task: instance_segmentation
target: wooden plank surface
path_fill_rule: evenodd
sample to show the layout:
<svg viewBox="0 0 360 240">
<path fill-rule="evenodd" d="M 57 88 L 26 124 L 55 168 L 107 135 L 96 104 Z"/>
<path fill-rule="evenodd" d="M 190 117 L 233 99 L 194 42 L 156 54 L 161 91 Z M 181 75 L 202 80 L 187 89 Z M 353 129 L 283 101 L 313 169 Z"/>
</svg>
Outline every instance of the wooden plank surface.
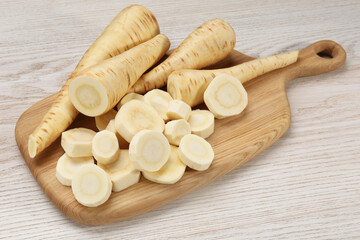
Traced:
<svg viewBox="0 0 360 240">
<path fill-rule="evenodd" d="M 245 165 L 205 187 L 181 199 L 147 214 L 119 223 L 96 227 L 83 226 L 70 220 L 55 208 L 36 183 L 17 149 L 14 137 L 15 122 L 22 112 L 36 102 L 58 90 L 82 54 L 116 13 L 131 2 L 66 1 L 56 4 L 51 1 L 0 1 L 0 8 L 0 122 L 1 134 L 0 185 L 1 199 L 0 238 L 70 238 L 74 239 L 95 238 L 148 238 L 215 239 L 221 238 L 264 239 L 358 239 L 360 219 L 360 143 L 360 87 L 359 83 L 360 71 L 359 14 L 360 6 L 357 1 L 306 1 L 290 3 L 286 1 L 225 1 L 221 4 L 217 1 L 168 1 L 164 2 L 139 1 L 156 15 L 163 33 L 169 36 L 174 48 L 197 26 L 207 19 L 217 17 L 225 19 L 233 26 L 237 35 L 236 49 L 254 57 L 261 57 L 287 50 L 302 48 L 320 39 L 332 39 L 342 44 L 348 54 L 347 64 L 338 71 L 314 77 L 303 78 L 289 83 L 288 93 L 292 114 L 292 124 L 286 134 L 272 147 Z"/>
</svg>

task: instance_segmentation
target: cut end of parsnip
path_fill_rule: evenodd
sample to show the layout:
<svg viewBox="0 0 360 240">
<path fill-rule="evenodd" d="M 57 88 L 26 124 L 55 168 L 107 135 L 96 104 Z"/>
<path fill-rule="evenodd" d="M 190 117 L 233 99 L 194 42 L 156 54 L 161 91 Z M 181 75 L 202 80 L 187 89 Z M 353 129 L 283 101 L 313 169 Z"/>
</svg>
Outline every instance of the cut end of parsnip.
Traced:
<svg viewBox="0 0 360 240">
<path fill-rule="evenodd" d="M 94 159 L 91 157 L 72 158 L 65 153 L 58 159 L 58 160 L 56 168 L 56 177 L 60 183 L 66 186 L 71 186 L 73 176 L 76 171 L 82 166 L 88 164 L 94 164 Z"/>
<path fill-rule="evenodd" d="M 30 157 L 33 158 L 36 156 L 37 152 L 37 144 L 35 138 L 31 135 L 30 134 L 28 141 L 28 152 Z"/>
<path fill-rule="evenodd" d="M 152 172 L 157 171 L 165 164 L 168 159 L 170 155 L 170 145 L 167 139 L 161 132 L 152 130 L 142 130 L 134 136 L 130 144 L 129 149 L 129 153 L 130 159 L 136 168 L 142 171 L 147 171 Z"/>
<path fill-rule="evenodd" d="M 226 74 L 221 74 L 213 79 L 205 91 L 204 96 L 204 101 L 209 110 L 213 113 L 216 118 L 223 118 L 240 114 L 244 110 L 247 105 L 248 101 L 248 96 L 246 90 L 238 79 L 230 75 Z"/>
<path fill-rule="evenodd" d="M 163 132 L 165 124 L 164 121 L 154 109 L 144 102 L 137 100 L 131 100 L 122 106 L 116 116 L 115 121 L 115 128 L 120 134 L 127 142 L 131 142 L 133 136 L 142 130 L 146 129 L 151 130 L 155 130 L 161 132 Z"/>
<path fill-rule="evenodd" d="M 72 190 L 76 200 L 81 204 L 88 207 L 96 207 L 106 202 L 110 196 L 112 188 L 112 183 L 109 175 L 102 169 L 98 166 L 94 164 L 88 164 L 79 168 L 74 174 L 72 181 Z"/>
<path fill-rule="evenodd" d="M 168 160 L 161 169 L 155 172 L 151 172 L 143 171 L 143 176 L 147 179 L 153 182 L 164 184 L 173 184 L 179 181 L 185 172 L 186 166 L 180 159 L 178 153 L 178 148 L 174 146 L 171 146 L 171 151 L 170 156 Z"/>
<path fill-rule="evenodd" d="M 210 111 L 197 109 L 198 110 L 193 110 L 190 114 L 188 121 L 190 125 L 192 133 L 199 136 L 203 138 L 206 138 L 210 136 L 214 131 L 214 116 Z"/>
<path fill-rule="evenodd" d="M 214 152 L 210 144 L 204 139 L 198 136 L 193 134 L 185 135 L 181 140 L 179 147 L 179 157 L 186 165 L 195 170 L 202 171 L 208 169 L 212 162 L 214 158 Z"/>
<path fill-rule="evenodd" d="M 167 86 L 167 91 L 173 99 L 181 99 L 181 97 L 180 88 L 176 85 L 178 84 L 176 80 L 172 78 L 172 77 L 171 73 L 168 79 Z"/>
<path fill-rule="evenodd" d="M 167 138 L 170 144 L 172 144 L 178 146 L 183 136 L 184 137 L 186 135 L 191 133 L 191 129 L 190 125 L 187 121 L 183 119 L 178 119 L 180 120 L 173 120 L 168 122 L 165 126 L 164 134 Z"/>
<path fill-rule="evenodd" d="M 112 189 L 114 192 L 118 192 L 127 188 L 139 182 L 141 173 L 134 166 L 131 162 L 129 158 L 129 150 L 120 150 L 119 157 L 113 162 L 109 164 L 104 164 L 98 163 L 98 167 L 99 166 L 107 172 L 110 176 L 112 183 Z"/>
<path fill-rule="evenodd" d="M 82 76 L 84 77 L 79 77 L 72 80 L 69 86 L 69 96 L 72 103 L 76 109 L 84 115 L 93 117 L 101 115 L 105 113 L 108 108 L 109 103 L 107 91 L 106 89 L 100 82 L 93 78 Z"/>
<path fill-rule="evenodd" d="M 101 163 L 103 164 L 107 164 L 112 162 L 116 160 L 119 154 L 119 144 L 116 136 L 113 132 L 106 130 L 104 130 L 97 133 L 96 134 L 93 139 L 92 146 L 92 153 L 96 160 Z"/>
</svg>

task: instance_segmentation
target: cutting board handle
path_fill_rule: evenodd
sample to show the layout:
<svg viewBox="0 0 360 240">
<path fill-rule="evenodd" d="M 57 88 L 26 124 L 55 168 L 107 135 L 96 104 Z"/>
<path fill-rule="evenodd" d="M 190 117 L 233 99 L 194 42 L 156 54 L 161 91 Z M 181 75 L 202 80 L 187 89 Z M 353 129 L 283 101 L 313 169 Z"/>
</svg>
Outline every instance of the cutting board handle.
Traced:
<svg viewBox="0 0 360 240">
<path fill-rule="evenodd" d="M 346 53 L 344 49 L 337 43 L 333 41 L 329 40 L 323 40 L 312 44 L 300 51 L 298 61 L 294 64 L 289 66 L 288 70 L 292 73 L 288 75 L 291 77 L 287 79 L 288 81 L 292 79 L 302 77 L 316 75 L 332 71 L 338 68 L 344 64 L 346 57 Z"/>
</svg>

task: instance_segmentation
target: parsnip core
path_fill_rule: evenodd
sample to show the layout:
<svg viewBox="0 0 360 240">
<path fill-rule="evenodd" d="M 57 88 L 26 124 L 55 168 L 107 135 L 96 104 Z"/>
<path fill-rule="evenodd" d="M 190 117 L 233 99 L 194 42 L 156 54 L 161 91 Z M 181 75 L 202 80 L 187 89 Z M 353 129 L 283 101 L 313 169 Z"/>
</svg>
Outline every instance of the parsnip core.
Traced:
<svg viewBox="0 0 360 240">
<path fill-rule="evenodd" d="M 108 99 L 107 92 L 103 85 L 94 79 L 89 77 L 80 77 L 73 79 L 69 86 L 69 96 L 72 103 L 77 110 L 83 114 L 87 116 L 92 116 L 90 117 L 98 116 L 104 113 L 108 106 Z"/>
</svg>

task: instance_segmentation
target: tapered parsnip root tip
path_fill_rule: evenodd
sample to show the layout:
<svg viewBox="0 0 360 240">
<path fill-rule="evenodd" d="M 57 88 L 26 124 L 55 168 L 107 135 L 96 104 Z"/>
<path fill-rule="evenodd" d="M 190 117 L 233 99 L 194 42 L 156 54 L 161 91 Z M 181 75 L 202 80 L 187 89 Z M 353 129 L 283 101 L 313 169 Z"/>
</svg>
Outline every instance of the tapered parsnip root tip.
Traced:
<svg viewBox="0 0 360 240">
<path fill-rule="evenodd" d="M 88 207 L 96 207 L 106 202 L 110 196 L 112 188 L 112 183 L 109 175 L 102 169 L 98 166 L 94 164 L 88 164 L 79 168 L 75 173 L 72 180 L 72 190 L 76 200 L 81 204 Z"/>
<path fill-rule="evenodd" d="M 71 80 L 85 69 L 102 61 L 120 54 L 129 49 L 154 37 L 159 34 L 159 27 L 156 19 L 151 11 L 140 5 L 132 5 L 122 10 L 111 22 L 85 53 L 72 73 L 60 91 L 54 103 L 44 117 L 41 122 L 32 133 L 32 138 L 29 139 L 29 154 L 32 158 L 49 146 L 60 136 L 62 132 L 66 130 L 76 118 L 78 112 L 71 102 L 68 95 L 68 87 Z"/>
<path fill-rule="evenodd" d="M 75 108 L 80 112 L 88 116 L 97 116 L 105 113 L 114 107 L 136 81 L 140 78 L 143 73 L 160 59 L 166 52 L 170 45 L 169 39 L 164 35 L 160 34 L 149 40 L 117 56 L 103 61 L 98 64 L 86 69 L 75 77 L 69 85 L 69 97 Z"/>
<path fill-rule="evenodd" d="M 28 141 L 28 152 L 30 157 L 33 158 L 37 155 L 38 152 L 37 151 L 38 147 L 37 149 L 37 144 L 35 138 L 31 135 L 30 134 Z"/>
</svg>

